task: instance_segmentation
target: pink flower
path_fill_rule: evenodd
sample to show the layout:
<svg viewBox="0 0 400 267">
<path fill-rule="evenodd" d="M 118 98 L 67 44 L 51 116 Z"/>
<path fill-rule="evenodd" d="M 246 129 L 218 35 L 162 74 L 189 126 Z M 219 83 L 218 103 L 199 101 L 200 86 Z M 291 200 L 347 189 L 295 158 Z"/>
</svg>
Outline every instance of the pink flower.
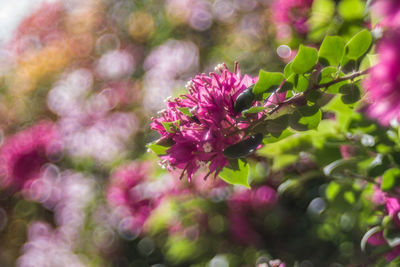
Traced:
<svg viewBox="0 0 400 267">
<path fill-rule="evenodd" d="M 244 245 L 256 245 L 261 242 L 259 235 L 251 224 L 251 217 L 260 212 L 260 210 L 265 210 L 274 206 L 278 199 L 276 190 L 266 185 L 264 185 L 252 190 L 244 190 L 233 193 L 228 201 L 228 209 L 229 207 L 228 217 L 230 232 L 234 241 Z"/>
<path fill-rule="evenodd" d="M 382 39 L 377 48 L 377 51 L 379 55 L 379 61 L 372 69 L 368 78 L 364 80 L 364 87 L 367 91 L 371 103 L 367 111 L 369 116 L 378 120 L 382 124 L 387 126 L 392 119 L 398 119 L 400 114 L 400 103 L 398 100 L 400 97 L 400 46 L 398 45 L 400 42 L 400 36 L 398 32 L 388 32 L 387 36 Z"/>
<path fill-rule="evenodd" d="M 280 25 L 293 26 L 296 32 L 303 34 L 308 32 L 308 28 L 307 21 L 309 12 L 313 2 L 313 0 L 277 0 L 272 4 L 271 9 L 273 18 L 273 22 L 279 27 Z"/>
<path fill-rule="evenodd" d="M 43 121 L 8 138 L 0 150 L 0 187 L 9 187 L 18 190 L 22 189 L 27 182 L 30 182 L 40 177 L 42 168 L 44 164 L 50 161 L 49 156 L 59 153 L 61 148 L 60 143 L 60 137 L 57 129 L 51 122 Z"/>
<path fill-rule="evenodd" d="M 400 221 L 399 217 L 400 207 L 400 200 L 396 197 L 388 197 L 387 193 L 383 193 L 379 187 L 374 187 L 374 194 L 372 200 L 378 204 L 385 204 L 386 210 L 386 214 L 391 216 L 396 227 L 400 230 Z M 373 246 L 380 246 L 384 245 L 387 246 L 389 245 L 383 235 L 383 231 L 379 231 L 374 234 L 368 238 L 368 243 Z M 389 262 L 400 256 L 400 245 L 396 245 L 398 246 L 393 247 L 389 252 L 385 254 L 387 262 Z"/>
<path fill-rule="evenodd" d="M 162 196 L 162 192 L 158 191 L 148 180 L 149 166 L 139 163 L 132 163 L 132 164 L 118 168 L 112 175 L 110 184 L 107 190 L 107 200 L 112 206 L 119 209 L 121 222 L 124 220 L 124 224 L 129 224 L 122 226 L 128 230 L 137 233 L 141 232 L 144 225 L 151 213 L 158 205 Z"/>
<path fill-rule="evenodd" d="M 181 177 L 186 173 L 190 181 L 194 174 L 201 166 L 210 162 L 208 167 L 209 171 L 205 178 L 212 173 L 218 174 L 229 163 L 223 153 L 224 149 L 240 141 L 244 138 L 243 130 L 250 124 L 236 121 L 241 115 L 234 110 L 234 103 L 239 94 L 256 82 L 256 78 L 241 75 L 240 70 L 236 64 L 234 73 L 229 71 L 226 65 L 219 65 L 220 74 L 213 72 L 208 75 L 204 74 L 198 75 L 188 83 L 189 93 L 173 100 L 168 100 L 166 110 L 161 112 L 161 116 L 152 120 L 151 128 L 159 132 L 164 140 L 169 140 L 174 143 L 161 158 L 170 170 L 175 168 L 183 169 Z"/>
<path fill-rule="evenodd" d="M 372 7 L 381 17 L 382 15 L 382 20 L 380 21 L 380 25 L 388 27 L 396 27 L 400 26 L 400 2 L 397 0 L 377 0 Z"/>
</svg>

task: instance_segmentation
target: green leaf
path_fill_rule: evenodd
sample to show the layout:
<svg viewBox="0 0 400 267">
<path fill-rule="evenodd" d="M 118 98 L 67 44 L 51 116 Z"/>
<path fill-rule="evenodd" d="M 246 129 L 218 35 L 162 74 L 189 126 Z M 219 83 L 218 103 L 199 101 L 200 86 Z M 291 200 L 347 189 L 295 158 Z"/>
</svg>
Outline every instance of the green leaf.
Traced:
<svg viewBox="0 0 400 267">
<path fill-rule="evenodd" d="M 320 48 L 319 53 L 319 62 L 324 65 L 332 65 L 336 66 L 340 63 L 345 51 L 345 43 L 343 39 L 341 37 L 337 36 L 327 36 L 323 41 Z"/>
<path fill-rule="evenodd" d="M 335 67 L 330 66 L 322 69 L 319 76 L 319 84 L 322 84 L 327 83 L 332 81 L 336 78 L 337 78 L 338 69 Z"/>
<path fill-rule="evenodd" d="M 355 196 L 353 192 L 351 191 L 346 191 L 343 195 L 344 199 L 350 204 L 351 204 L 351 205 L 355 203 Z"/>
<path fill-rule="evenodd" d="M 300 44 L 299 50 L 291 66 L 292 71 L 297 74 L 302 74 L 308 72 L 312 70 L 316 64 L 318 60 L 318 53 L 316 49 L 314 48 L 308 47 L 301 45 Z"/>
<path fill-rule="evenodd" d="M 366 232 L 362 238 L 360 245 L 362 251 L 365 251 L 366 245 L 369 238 L 375 234 L 381 231 L 383 229 L 379 226 L 375 226 Z"/>
<path fill-rule="evenodd" d="M 304 131 L 317 128 L 322 117 L 322 113 L 320 109 L 319 109 L 317 105 L 312 105 L 314 106 L 305 106 L 301 107 L 296 110 L 290 115 L 289 120 L 289 124 L 292 129 L 300 131 Z"/>
<path fill-rule="evenodd" d="M 350 20 L 361 19 L 364 17 L 365 3 L 359 0 L 341 0 L 338 6 L 338 11 L 339 15 L 343 17 L 346 20 Z"/>
<path fill-rule="evenodd" d="M 365 29 L 358 33 L 352 38 L 349 41 L 346 45 L 346 55 L 348 59 L 353 60 L 357 60 L 366 53 L 369 49 L 371 45 L 372 41 L 372 36 L 370 32 Z"/>
<path fill-rule="evenodd" d="M 172 133 L 177 132 L 175 131 L 179 128 L 180 124 L 180 122 L 178 119 L 177 121 L 169 122 L 161 122 L 164 128 L 167 132 Z"/>
<path fill-rule="evenodd" d="M 245 162 L 241 160 L 238 160 L 238 170 L 234 170 L 228 167 L 225 167 L 219 174 L 220 178 L 224 180 L 226 182 L 230 184 L 237 185 L 242 185 L 250 189 L 249 182 L 248 184 L 249 168 L 250 170 L 249 165 Z"/>
<path fill-rule="evenodd" d="M 291 68 L 293 61 L 290 62 L 285 66 L 284 71 L 284 76 L 287 80 L 293 73 L 293 72 Z"/>
<path fill-rule="evenodd" d="M 243 111 L 242 110 L 242 114 L 253 114 L 258 113 L 265 110 L 266 108 L 267 110 L 267 107 L 261 106 L 256 106 L 252 107 Z"/>
<path fill-rule="evenodd" d="M 303 92 L 308 88 L 309 84 L 309 80 L 303 75 L 297 75 L 296 74 L 297 78 L 295 81 L 295 91 L 298 92 Z"/>
<path fill-rule="evenodd" d="M 252 130 L 255 132 L 263 133 L 265 134 L 269 133 L 273 136 L 275 137 L 279 137 L 283 131 L 287 128 L 289 115 L 286 114 L 281 116 L 274 119 L 267 120 L 259 125 Z"/>
<path fill-rule="evenodd" d="M 375 65 L 378 61 L 378 55 L 376 54 L 367 54 L 363 59 L 360 64 L 360 66 L 359 70 L 365 70 Z"/>
<path fill-rule="evenodd" d="M 341 93 L 342 94 L 341 99 L 343 103 L 347 104 L 351 104 L 356 102 L 359 100 L 360 100 L 361 95 L 361 91 L 358 85 L 353 83 L 349 83 L 351 84 L 345 84 L 339 88 L 339 93 Z"/>
<path fill-rule="evenodd" d="M 333 201 L 340 191 L 340 185 L 334 181 L 330 182 L 326 189 L 325 193 L 327 200 L 332 201 Z"/>
<path fill-rule="evenodd" d="M 258 81 L 254 87 L 253 90 L 253 94 L 257 95 L 261 94 L 265 92 L 272 92 L 276 90 L 281 84 L 284 79 L 284 75 L 282 73 L 274 72 L 268 72 L 260 69 Z"/>
<path fill-rule="evenodd" d="M 180 107 L 182 108 L 177 108 L 181 113 L 189 117 L 193 116 L 193 114 L 191 113 L 189 108 L 185 107 Z"/>
<path fill-rule="evenodd" d="M 311 11 L 310 18 L 308 22 L 311 28 L 308 36 L 311 40 L 320 41 L 326 34 L 328 27 L 332 23 L 336 8 L 334 7 L 336 6 L 335 1 L 331 0 L 314 0 Z"/>
<path fill-rule="evenodd" d="M 159 155 L 164 155 L 166 154 L 166 150 L 170 149 L 168 148 L 170 147 L 163 146 L 155 143 L 158 141 L 154 142 L 153 142 L 146 145 L 146 147 L 153 151 L 156 155 L 161 156 Z"/>
<path fill-rule="evenodd" d="M 335 67 L 330 66 L 325 68 L 320 72 L 319 79 L 319 84 L 324 84 L 332 81 L 344 75 L 344 74 Z M 325 92 L 333 94 L 337 94 L 339 92 L 339 88 L 344 85 L 350 82 L 346 80 L 335 84 L 328 87 L 325 91 Z"/>
<path fill-rule="evenodd" d="M 382 183 L 381 185 L 381 189 L 384 191 L 389 191 L 398 183 L 400 176 L 400 170 L 395 168 L 391 168 L 393 169 L 388 169 L 383 175 Z"/>
</svg>

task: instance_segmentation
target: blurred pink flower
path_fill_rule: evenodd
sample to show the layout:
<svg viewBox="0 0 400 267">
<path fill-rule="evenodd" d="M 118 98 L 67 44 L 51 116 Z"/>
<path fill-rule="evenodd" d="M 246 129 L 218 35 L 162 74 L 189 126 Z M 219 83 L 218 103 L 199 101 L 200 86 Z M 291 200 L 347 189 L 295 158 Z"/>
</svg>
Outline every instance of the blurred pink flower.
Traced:
<svg viewBox="0 0 400 267">
<path fill-rule="evenodd" d="M 381 26 L 392 27 L 399 27 L 400 25 L 400 1 L 396 0 L 377 0 L 372 6 L 374 11 L 383 17 L 380 23 Z"/>
<path fill-rule="evenodd" d="M 123 230 L 129 230 L 135 233 L 141 233 L 143 226 L 153 210 L 158 206 L 162 197 L 162 188 L 157 188 L 153 186 L 148 179 L 150 168 L 149 166 L 143 163 L 131 163 L 130 165 L 124 166 L 117 169 L 112 175 L 109 186 L 107 190 L 107 199 L 110 204 L 118 210 L 121 222 L 124 221 Z"/>
<path fill-rule="evenodd" d="M 400 96 L 400 64 L 400 48 L 398 44 L 400 43 L 400 36 L 399 32 L 394 31 L 389 33 L 379 42 L 377 49 L 379 56 L 379 62 L 371 69 L 369 77 L 364 80 L 364 87 L 367 91 L 371 103 L 367 111 L 369 116 L 376 119 L 383 125 L 388 125 L 392 119 L 396 119 L 399 118 L 400 112 L 400 103 L 398 100 Z"/>
<path fill-rule="evenodd" d="M 357 155 L 357 148 L 355 146 L 349 145 L 341 145 L 340 147 L 340 151 L 343 159 L 349 159 Z"/>
<path fill-rule="evenodd" d="M 308 32 L 308 28 L 307 21 L 309 12 L 313 2 L 313 0 L 277 0 L 272 4 L 271 9 L 273 18 L 273 22 L 278 26 L 281 25 L 292 26 L 297 33 L 303 34 Z"/>
<path fill-rule="evenodd" d="M 236 122 L 236 118 L 240 116 L 234 109 L 234 103 L 239 94 L 256 82 L 256 79 L 246 75 L 242 76 L 237 66 L 232 74 L 225 65 L 220 65 L 221 74 L 214 73 L 198 75 L 188 83 L 189 93 L 173 100 L 168 100 L 166 110 L 161 112 L 161 116 L 152 120 L 151 128 L 159 132 L 164 140 L 171 140 L 175 143 L 167 150 L 166 155 L 161 157 L 169 170 L 176 168 L 183 169 L 181 178 L 186 171 L 189 181 L 201 166 L 210 162 L 209 171 L 205 178 L 212 173 L 218 174 L 224 167 L 228 165 L 228 161 L 223 154 L 225 148 L 242 140 L 244 134 L 239 130 L 246 128 L 248 124 Z"/>
<path fill-rule="evenodd" d="M 253 214 L 257 214 L 260 210 L 264 210 L 270 208 L 275 205 L 278 199 L 276 190 L 266 185 L 264 185 L 252 190 L 243 190 L 234 192 L 228 200 L 228 212 L 230 231 L 233 239 L 240 244 L 247 245 L 257 245 L 261 241 L 259 235 L 251 224 L 249 219 Z"/>
<path fill-rule="evenodd" d="M 372 200 L 373 201 L 377 200 L 376 204 L 385 204 L 386 210 L 386 214 L 390 215 L 396 227 L 400 230 L 400 220 L 399 216 L 400 208 L 400 200 L 396 197 L 389 197 L 387 193 L 382 192 L 380 188 L 376 186 L 374 189 L 374 194 Z M 373 246 L 380 246 L 384 245 L 388 246 L 389 245 L 383 235 L 383 231 L 379 231 L 368 238 L 368 243 Z M 400 245 L 398 245 L 393 247 L 389 252 L 385 254 L 387 262 L 389 262 L 400 256 Z"/>
<path fill-rule="evenodd" d="M 54 124 L 48 121 L 43 121 L 27 129 L 23 130 L 8 138 L 0 149 L 0 187 L 10 187 L 16 190 L 22 189 L 27 182 L 30 182 L 40 177 L 42 168 L 44 164 L 50 161 L 49 156 L 59 153 L 61 149 L 60 138 L 58 131 Z"/>
</svg>

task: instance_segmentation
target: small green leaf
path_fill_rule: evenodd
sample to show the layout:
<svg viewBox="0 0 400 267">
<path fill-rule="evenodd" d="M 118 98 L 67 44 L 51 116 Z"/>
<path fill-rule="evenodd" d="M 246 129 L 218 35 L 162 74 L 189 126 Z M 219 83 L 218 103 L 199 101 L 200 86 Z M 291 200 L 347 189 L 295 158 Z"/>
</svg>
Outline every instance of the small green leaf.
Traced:
<svg viewBox="0 0 400 267">
<path fill-rule="evenodd" d="M 295 91 L 298 92 L 305 92 L 309 85 L 309 80 L 303 75 L 297 75 L 296 74 L 297 78 L 295 82 Z"/>
<path fill-rule="evenodd" d="M 358 85 L 353 83 L 349 83 L 351 84 L 345 84 L 339 88 L 339 93 L 341 93 L 342 94 L 341 99 L 343 103 L 347 104 L 351 104 L 356 102 L 359 100 L 360 100 L 361 95 L 361 91 Z"/>
<path fill-rule="evenodd" d="M 293 73 L 293 72 L 291 68 L 293 61 L 290 62 L 285 66 L 284 71 L 284 76 L 287 80 Z"/>
<path fill-rule="evenodd" d="M 342 76 L 344 76 L 344 74 L 335 67 L 330 66 L 325 68 L 320 72 L 319 79 L 319 84 L 324 84 L 332 81 Z M 325 90 L 326 93 L 336 94 L 339 92 L 339 88 L 344 85 L 350 82 L 346 80 L 332 85 Z"/>
<path fill-rule="evenodd" d="M 367 54 L 363 59 L 360 64 L 360 70 L 365 70 L 375 65 L 378 61 L 378 55 L 376 54 Z"/>
<path fill-rule="evenodd" d="M 238 165 L 239 169 L 238 170 L 234 170 L 230 168 L 226 167 L 219 173 L 220 178 L 224 180 L 226 182 L 230 184 L 237 185 L 242 185 L 248 188 L 250 188 L 248 181 L 249 169 L 249 165 L 245 162 L 241 160 L 238 160 Z"/>
<path fill-rule="evenodd" d="M 193 116 L 193 114 L 191 113 L 189 108 L 185 107 L 178 108 L 178 110 L 183 114 L 189 117 Z"/>
<path fill-rule="evenodd" d="M 180 125 L 180 121 L 178 119 L 177 121 L 169 122 L 161 122 L 164 128 L 167 132 L 172 133 L 176 132 Z"/>
<path fill-rule="evenodd" d="M 301 45 L 300 44 L 299 50 L 291 66 L 292 71 L 297 74 L 302 74 L 308 72 L 312 70 L 316 64 L 318 60 L 318 53 L 316 49 L 314 48 L 308 47 Z"/>
<path fill-rule="evenodd" d="M 242 114 L 253 114 L 258 113 L 265 110 L 266 108 L 267 110 L 267 107 L 261 106 L 256 106 L 252 107 L 243 111 L 242 110 Z"/>
<path fill-rule="evenodd" d="M 166 150 L 167 150 L 170 148 L 168 147 L 156 144 L 157 140 L 156 142 L 153 142 L 146 145 L 146 147 L 153 151 L 156 155 L 161 156 L 159 155 L 164 155 L 166 154 Z"/>
<path fill-rule="evenodd" d="M 338 6 L 338 11 L 339 15 L 343 17 L 346 20 L 350 20 L 361 19 L 364 17 L 365 3 L 359 0 L 341 0 Z"/>
<path fill-rule="evenodd" d="M 369 49 L 371 45 L 372 41 L 372 36 L 370 32 L 365 29 L 353 36 L 346 45 L 346 55 L 348 59 L 353 60 L 357 60 L 366 53 Z"/>
<path fill-rule="evenodd" d="M 282 73 L 274 72 L 268 72 L 260 69 L 258 81 L 254 87 L 253 92 L 256 95 L 263 94 L 261 93 L 268 92 L 272 92 L 276 90 L 281 84 L 284 79 L 284 75 Z"/>
<path fill-rule="evenodd" d="M 317 128 L 322 117 L 322 113 L 320 109 L 319 109 L 317 105 L 312 105 L 314 106 L 304 106 L 299 108 L 289 116 L 289 124 L 292 129 L 300 131 L 304 131 Z"/>
<path fill-rule="evenodd" d="M 337 78 L 338 74 L 338 69 L 335 67 L 330 66 L 322 69 L 319 76 L 319 84 L 324 84 L 332 81 Z"/>
<path fill-rule="evenodd" d="M 391 168 L 393 169 L 388 169 L 383 175 L 382 183 L 381 185 L 381 189 L 384 191 L 389 191 L 397 184 L 398 184 L 400 177 L 400 170 L 395 168 Z"/>
<path fill-rule="evenodd" d="M 260 124 L 252 130 L 255 132 L 263 133 L 265 134 L 269 133 L 273 136 L 275 137 L 279 137 L 283 131 L 287 128 L 289 115 L 285 114 L 274 119 L 267 120 Z"/>
<path fill-rule="evenodd" d="M 350 204 L 354 204 L 355 202 L 355 196 L 353 192 L 351 191 L 346 191 L 343 195 L 344 199 Z"/>
<path fill-rule="evenodd" d="M 334 181 L 333 181 L 331 182 L 330 182 L 325 191 L 326 197 L 329 201 L 333 201 L 340 191 L 340 185 Z"/>
<path fill-rule="evenodd" d="M 340 63 L 345 51 L 345 43 L 343 39 L 341 37 L 337 36 L 327 36 L 323 41 L 320 48 L 319 53 L 319 60 L 321 64 L 326 65 L 331 65 L 336 66 Z"/>
</svg>

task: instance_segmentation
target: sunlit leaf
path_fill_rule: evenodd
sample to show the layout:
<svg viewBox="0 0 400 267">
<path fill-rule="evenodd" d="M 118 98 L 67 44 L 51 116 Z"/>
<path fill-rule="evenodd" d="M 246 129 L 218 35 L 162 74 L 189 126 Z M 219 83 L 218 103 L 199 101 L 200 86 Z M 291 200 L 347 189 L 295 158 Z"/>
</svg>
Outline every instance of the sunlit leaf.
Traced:
<svg viewBox="0 0 400 267">
<path fill-rule="evenodd" d="M 343 39 L 341 37 L 337 36 L 327 36 L 323 41 L 320 48 L 319 53 L 319 60 L 322 64 L 327 65 L 331 65 L 336 66 L 340 63 L 345 51 L 345 43 Z"/>
<path fill-rule="evenodd" d="M 284 74 L 277 72 L 268 72 L 260 69 L 258 81 L 254 87 L 253 92 L 256 95 L 263 94 L 261 93 L 268 92 L 272 92 L 276 90 L 281 84 L 284 78 Z"/>
<path fill-rule="evenodd" d="M 296 56 L 293 61 L 291 68 L 295 74 L 302 74 L 308 72 L 312 70 L 316 64 L 318 60 L 318 53 L 316 49 L 311 47 L 307 47 L 302 45 L 300 45 L 299 50 Z"/>
<path fill-rule="evenodd" d="M 346 55 L 348 59 L 357 60 L 363 55 L 367 52 L 370 47 L 372 42 L 372 38 L 371 33 L 367 30 L 363 30 L 357 34 L 351 39 L 349 41 L 346 45 Z"/>
<path fill-rule="evenodd" d="M 242 185 L 248 188 L 250 188 L 248 181 L 249 171 L 249 164 L 239 159 L 238 162 L 238 170 L 235 170 L 228 167 L 223 168 L 223 169 L 219 174 L 220 178 L 224 180 L 226 182 L 230 184 L 237 185 Z"/>
</svg>

